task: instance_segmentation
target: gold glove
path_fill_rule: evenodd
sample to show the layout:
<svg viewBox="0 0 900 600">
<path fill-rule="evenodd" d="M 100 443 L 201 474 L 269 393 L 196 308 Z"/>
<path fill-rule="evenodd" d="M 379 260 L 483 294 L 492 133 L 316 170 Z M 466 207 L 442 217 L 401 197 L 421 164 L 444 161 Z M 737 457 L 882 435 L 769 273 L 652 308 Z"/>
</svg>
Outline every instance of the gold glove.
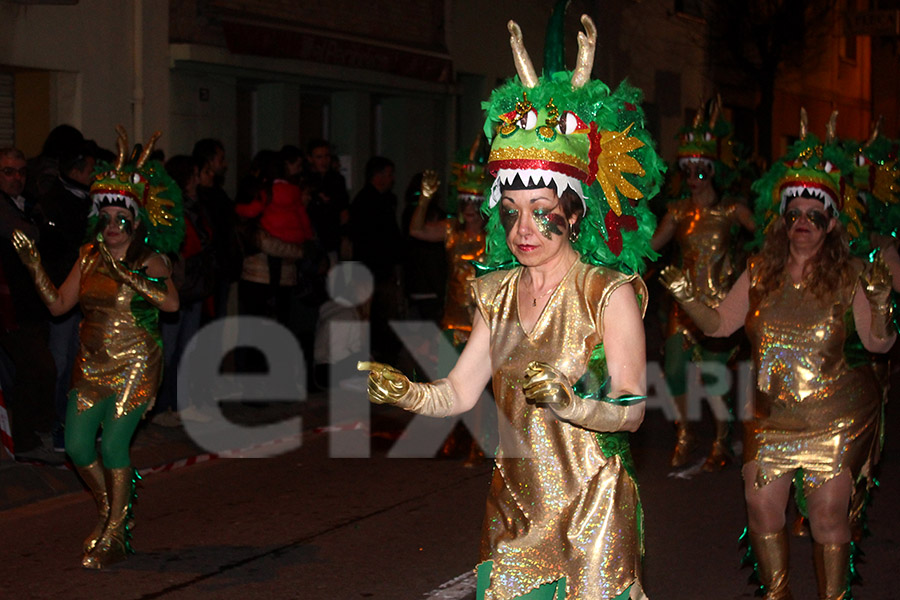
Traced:
<svg viewBox="0 0 900 600">
<path fill-rule="evenodd" d="M 25 267 L 30 271 L 38 293 L 42 301 L 48 306 L 55 304 L 59 297 L 57 289 L 49 278 L 41 263 L 41 258 L 34 241 L 20 230 L 16 229 L 12 235 L 11 241 Z"/>
<path fill-rule="evenodd" d="M 423 173 L 420 190 L 423 199 L 430 199 L 436 192 L 440 185 L 440 181 L 437 174 L 434 170 L 425 170 Z"/>
<path fill-rule="evenodd" d="M 884 251 L 879 251 L 876 255 L 869 267 L 861 276 L 864 291 L 870 303 L 875 307 L 889 306 L 889 301 L 892 288 L 892 276 L 890 270 L 885 261 L 882 252 Z"/>
<path fill-rule="evenodd" d="M 547 363 L 536 361 L 530 361 L 527 366 L 525 372 L 526 383 L 522 386 L 527 401 L 537 404 L 545 404 L 555 410 L 564 410 L 572 404 L 573 398 L 573 391 L 565 376 Z"/>
<path fill-rule="evenodd" d="M 861 276 L 861 282 L 863 286 L 863 290 L 871 306 L 872 316 L 871 330 L 874 336 L 881 339 L 886 339 L 891 335 L 892 307 L 890 299 L 893 281 L 890 270 L 884 260 L 883 251 L 879 251 L 868 268 Z"/>
<path fill-rule="evenodd" d="M 159 305 L 165 301 L 168 291 L 167 285 L 164 280 L 153 278 L 141 273 L 128 269 L 124 264 L 113 257 L 103 240 L 98 238 L 97 248 L 109 271 L 114 279 L 131 287 L 154 304 Z"/>
<path fill-rule="evenodd" d="M 669 265 L 661 271 L 659 279 L 662 284 L 672 295 L 679 304 L 685 304 L 696 300 L 692 283 L 687 277 L 684 271 L 672 265 Z"/>
<path fill-rule="evenodd" d="M 455 394 L 449 380 L 442 379 L 432 383 L 412 383 L 400 371 L 386 364 L 368 361 L 362 361 L 357 363 L 357 369 L 361 371 L 370 370 L 367 389 L 370 401 L 377 404 L 390 404 L 418 414 L 435 417 L 442 417 L 451 415 L 455 401 Z"/>
<path fill-rule="evenodd" d="M 542 362 L 532 361 L 527 365 L 525 375 L 527 381 L 523 388 L 527 401 L 549 406 L 559 418 L 575 425 L 595 431 L 608 432 L 622 431 L 631 414 L 634 423 L 639 424 L 643 409 L 631 407 L 643 402 L 645 397 L 630 397 L 610 401 L 589 399 L 585 399 L 575 394 L 566 377 L 550 365 Z"/>
<path fill-rule="evenodd" d="M 368 379 L 367 390 L 370 401 L 376 404 L 396 404 L 409 392 L 410 382 L 406 376 L 392 366 L 372 361 L 362 361 L 357 364 L 358 371 L 370 370 Z"/>
</svg>

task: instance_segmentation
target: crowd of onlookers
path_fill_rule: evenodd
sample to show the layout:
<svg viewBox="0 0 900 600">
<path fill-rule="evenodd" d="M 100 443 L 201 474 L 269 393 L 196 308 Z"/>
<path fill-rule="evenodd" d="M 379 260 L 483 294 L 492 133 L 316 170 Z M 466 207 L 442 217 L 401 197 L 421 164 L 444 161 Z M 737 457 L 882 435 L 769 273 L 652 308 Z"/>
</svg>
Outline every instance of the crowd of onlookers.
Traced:
<svg viewBox="0 0 900 600">
<path fill-rule="evenodd" d="M 186 235 L 179 255 L 170 257 L 181 306 L 177 313 L 160 315 L 165 361 L 164 378 L 150 420 L 163 425 L 177 425 L 182 419 L 205 420 L 211 418 L 187 398 L 177 398 L 178 366 L 191 339 L 206 322 L 232 315 L 249 315 L 275 319 L 294 333 L 303 351 L 309 389 L 326 387 L 330 363 L 374 356 L 389 361 L 400 352 L 400 342 L 390 331 L 387 320 L 409 315 L 437 320 L 443 288 L 443 245 L 410 240 L 405 232 L 419 189 L 415 179 L 406 194 L 407 209 L 399 221 L 392 161 L 375 156 L 366 163 L 365 182 L 352 201 L 328 141 L 314 139 L 303 149 L 290 145 L 256 153 L 247 173 L 240 174 L 233 199 L 223 187 L 228 161 L 225 146 L 216 139 L 197 140 L 190 154 L 165 155 L 159 149 L 153 153 L 182 191 Z M 16 454 L 48 461 L 63 450 L 63 435 L 70 376 L 78 345 L 79 308 L 59 317 L 50 317 L 10 242 L 13 230 L 20 229 L 36 241 L 47 271 L 56 286 L 61 284 L 77 260 L 80 246 L 92 238 L 86 227 L 91 206 L 89 190 L 96 165 L 116 160 L 116 155 L 63 124 L 50 133 L 39 156 L 28 158 L 15 148 L 0 148 L 0 382 L 11 423 Z M 261 354 L 238 348 L 222 364 L 239 371 L 258 371 L 267 368 Z M 334 280 L 344 292 L 329 291 L 328 274 L 334 266 L 350 260 L 365 264 L 374 285 L 360 287 L 360 271 L 344 270 Z M 368 341 L 359 328 L 346 327 L 354 321 L 371 323 Z"/>
</svg>

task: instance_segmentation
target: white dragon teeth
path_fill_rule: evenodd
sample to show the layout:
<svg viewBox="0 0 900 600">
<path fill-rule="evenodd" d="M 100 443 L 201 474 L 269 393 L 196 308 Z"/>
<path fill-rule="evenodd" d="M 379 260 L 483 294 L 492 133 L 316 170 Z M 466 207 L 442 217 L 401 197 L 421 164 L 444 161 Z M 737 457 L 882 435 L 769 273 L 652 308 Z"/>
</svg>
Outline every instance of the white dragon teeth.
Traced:
<svg viewBox="0 0 900 600">
<path fill-rule="evenodd" d="M 550 181 L 554 183 L 559 195 L 567 189 L 572 189 L 581 198 L 584 206 L 584 194 L 581 181 L 577 179 L 555 171 L 540 169 L 499 169 L 497 176 L 492 185 L 489 206 L 493 207 L 501 200 L 500 186 L 512 184 L 517 174 L 527 186 L 539 186 L 549 187 Z"/>
<path fill-rule="evenodd" d="M 781 212 L 783 212 L 788 203 L 792 200 L 803 195 L 804 193 L 817 199 L 822 202 L 826 208 L 831 208 L 837 211 L 837 198 L 828 190 L 819 187 L 815 187 L 800 185 L 791 185 L 782 189 L 781 194 Z"/>
</svg>

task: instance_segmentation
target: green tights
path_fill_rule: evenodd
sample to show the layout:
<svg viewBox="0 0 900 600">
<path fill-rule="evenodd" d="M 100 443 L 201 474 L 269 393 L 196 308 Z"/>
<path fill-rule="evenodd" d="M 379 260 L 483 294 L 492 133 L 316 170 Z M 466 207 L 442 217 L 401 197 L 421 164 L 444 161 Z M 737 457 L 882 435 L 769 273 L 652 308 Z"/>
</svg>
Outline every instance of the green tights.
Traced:
<svg viewBox="0 0 900 600">
<path fill-rule="evenodd" d="M 76 467 L 83 467 L 91 464 L 97 459 L 96 442 L 97 434 L 102 425 L 101 455 L 104 467 L 110 469 L 124 468 L 131 465 L 129 450 L 131 440 L 148 404 L 134 409 L 118 418 L 115 417 L 115 395 L 102 400 L 89 409 L 79 412 L 74 391 L 70 394 L 67 410 L 65 433 L 65 445 L 67 453 Z"/>
</svg>

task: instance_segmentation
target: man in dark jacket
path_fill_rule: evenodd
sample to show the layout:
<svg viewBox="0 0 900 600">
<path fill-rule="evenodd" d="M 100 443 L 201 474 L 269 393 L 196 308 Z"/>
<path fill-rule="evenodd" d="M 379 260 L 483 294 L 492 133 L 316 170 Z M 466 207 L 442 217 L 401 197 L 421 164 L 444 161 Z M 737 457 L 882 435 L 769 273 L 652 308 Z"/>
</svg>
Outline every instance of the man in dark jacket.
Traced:
<svg viewBox="0 0 900 600">
<path fill-rule="evenodd" d="M 59 160 L 59 174 L 47 193 L 38 201 L 46 222 L 41 234 L 40 249 L 43 265 L 54 285 L 61 286 L 78 259 L 81 246 L 86 240 L 88 214 L 91 208 L 90 187 L 95 164 L 96 144 L 84 141 L 73 153 L 61 156 Z M 64 451 L 64 438 L 63 431 L 71 373 L 78 347 L 78 327 L 82 316 L 78 305 L 66 314 L 51 318 L 49 326 L 49 348 L 54 360 L 57 376 L 54 398 L 56 421 L 53 431 L 54 450 Z"/>
<path fill-rule="evenodd" d="M 42 219 L 39 208 L 34 200 L 24 195 L 26 176 L 26 162 L 22 151 L 12 148 L 0 148 L 0 260 L 15 308 L 15 321 L 13 329 L 0 333 L 0 345 L 11 361 L 15 370 L 13 389 L 4 393 L 10 414 L 16 454 L 44 448 L 37 432 L 49 432 L 53 421 L 53 394 L 56 377 L 55 367 L 48 346 L 48 311 L 38 296 L 30 274 L 20 260 L 11 242 L 12 232 L 17 229 L 39 242 Z"/>
</svg>

